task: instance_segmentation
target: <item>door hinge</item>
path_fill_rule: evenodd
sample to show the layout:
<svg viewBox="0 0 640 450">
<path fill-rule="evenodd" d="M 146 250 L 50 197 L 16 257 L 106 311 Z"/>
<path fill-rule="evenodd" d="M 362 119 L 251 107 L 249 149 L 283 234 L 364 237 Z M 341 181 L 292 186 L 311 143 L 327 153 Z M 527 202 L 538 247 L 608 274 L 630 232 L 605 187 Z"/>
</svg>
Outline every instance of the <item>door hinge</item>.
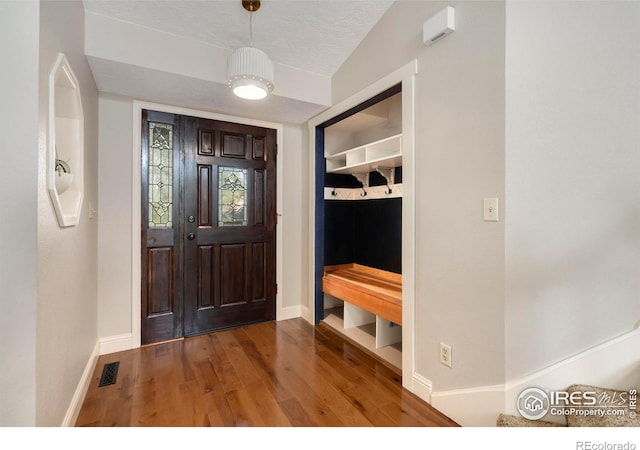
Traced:
<svg viewBox="0 0 640 450">
<path fill-rule="evenodd" d="M 278 146 L 276 143 L 275 148 L 275 155 L 278 156 Z"/>
<path fill-rule="evenodd" d="M 278 285 L 276 282 L 275 289 L 275 293 L 278 294 Z"/>
</svg>

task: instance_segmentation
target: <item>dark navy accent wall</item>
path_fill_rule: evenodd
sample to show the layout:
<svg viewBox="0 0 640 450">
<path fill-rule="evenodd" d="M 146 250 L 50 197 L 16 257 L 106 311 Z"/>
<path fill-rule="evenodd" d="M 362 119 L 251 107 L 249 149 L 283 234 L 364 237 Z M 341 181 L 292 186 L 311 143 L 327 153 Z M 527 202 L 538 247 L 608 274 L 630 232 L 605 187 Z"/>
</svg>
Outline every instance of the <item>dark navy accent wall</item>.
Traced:
<svg viewBox="0 0 640 450">
<path fill-rule="evenodd" d="M 397 198 L 349 201 L 325 200 L 324 265 L 356 263 L 397 273 L 402 273 L 402 198 Z"/>
<path fill-rule="evenodd" d="M 326 171 L 326 161 L 324 157 L 324 128 L 320 126 L 316 127 L 315 149 L 315 187 L 315 262 L 314 280 L 315 284 L 314 306 L 315 308 L 315 323 L 319 324 L 324 317 L 324 295 L 322 289 L 322 279 L 324 271 L 324 252 L 323 252 L 325 236 L 325 224 L 324 179 Z"/>
<path fill-rule="evenodd" d="M 354 223 L 355 201 L 345 201 L 327 200 L 325 203 L 325 242 L 324 253 L 325 265 L 347 264 L 354 262 Z"/>
<path fill-rule="evenodd" d="M 393 198 L 350 202 L 356 203 L 354 215 L 353 231 L 354 237 L 354 262 L 363 265 L 402 274 L 402 198 Z"/>
</svg>

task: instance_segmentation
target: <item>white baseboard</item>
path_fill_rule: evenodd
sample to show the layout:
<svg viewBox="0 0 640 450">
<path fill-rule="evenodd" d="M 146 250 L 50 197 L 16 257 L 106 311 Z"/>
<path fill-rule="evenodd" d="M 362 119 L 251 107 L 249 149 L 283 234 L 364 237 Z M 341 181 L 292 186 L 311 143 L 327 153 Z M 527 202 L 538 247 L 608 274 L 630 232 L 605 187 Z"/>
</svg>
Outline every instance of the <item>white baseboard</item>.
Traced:
<svg viewBox="0 0 640 450">
<path fill-rule="evenodd" d="M 100 349 L 100 355 L 103 355 L 117 352 L 127 350 L 134 348 L 132 341 L 132 334 L 130 333 L 125 334 L 110 336 L 103 338 L 99 339 Z"/>
<path fill-rule="evenodd" d="M 437 392 L 432 392 L 431 399 L 431 405 L 438 410 L 462 426 L 484 427 L 491 426 L 495 426 L 498 415 L 504 408 L 504 385 L 498 385 L 494 386 L 485 386 L 474 388 L 453 390 Z"/>
<path fill-rule="evenodd" d="M 420 374 L 414 372 L 412 379 L 413 384 L 412 388 L 412 392 L 425 401 L 430 404 L 431 404 L 432 385 L 431 381 Z"/>
<path fill-rule="evenodd" d="M 301 306 L 301 317 L 311 324 L 313 324 L 313 319 L 311 315 L 311 311 L 308 307 L 304 306 Z"/>
<path fill-rule="evenodd" d="M 504 384 L 435 392 L 431 392 L 431 405 L 463 426 L 494 426 L 499 413 L 518 415 L 516 407 L 517 398 L 523 390 L 529 387 L 538 387 L 544 390 L 563 390 L 573 384 L 584 384 L 623 390 L 640 387 L 640 373 L 638 366 L 640 359 L 640 328 L 636 328 L 616 338 L 609 340 L 533 373 L 510 381 Z M 562 423 L 564 418 L 548 416 L 543 419 Z M 414 391 L 417 386 L 414 374 Z"/>
<path fill-rule="evenodd" d="M 640 363 L 640 330 L 636 329 L 590 348 L 580 353 L 530 375 L 505 383 L 505 413 L 517 415 L 516 403 L 518 397 L 523 390 L 529 387 L 539 387 L 545 390 L 563 390 L 573 384 L 585 384 L 614 389 L 625 390 L 632 388 L 640 389 L 640 371 L 638 367 Z M 560 423 L 565 423 L 564 418 L 548 415 L 543 419 Z"/>
<path fill-rule="evenodd" d="M 277 314 L 277 319 L 278 321 L 291 319 L 301 317 L 302 315 L 302 305 L 296 305 L 294 306 L 284 307 L 279 310 Z"/>
<path fill-rule="evenodd" d="M 75 391 L 69 406 L 61 424 L 62 427 L 74 427 L 80 411 L 90 384 L 97 362 L 99 355 L 100 344 L 98 340 L 95 345 L 93 350 L 89 357 L 86 365 Z"/>
</svg>

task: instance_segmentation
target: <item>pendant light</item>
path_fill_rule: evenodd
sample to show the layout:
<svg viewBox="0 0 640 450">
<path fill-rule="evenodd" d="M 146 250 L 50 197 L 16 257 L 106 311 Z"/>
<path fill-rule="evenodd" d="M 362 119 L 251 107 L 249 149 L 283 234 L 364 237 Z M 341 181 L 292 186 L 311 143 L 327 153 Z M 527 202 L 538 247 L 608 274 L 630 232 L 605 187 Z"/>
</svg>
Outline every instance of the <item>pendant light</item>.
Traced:
<svg viewBox="0 0 640 450">
<path fill-rule="evenodd" d="M 253 13 L 260 8 L 260 0 L 243 0 L 242 4 L 245 10 L 249 11 L 250 15 L 250 46 L 236 49 L 233 54 L 229 56 L 227 63 L 227 70 L 228 72 L 227 83 L 234 93 L 236 95 L 242 98 L 254 100 L 266 97 L 274 89 L 274 67 L 272 62 L 266 54 L 253 46 L 252 19 Z"/>
</svg>

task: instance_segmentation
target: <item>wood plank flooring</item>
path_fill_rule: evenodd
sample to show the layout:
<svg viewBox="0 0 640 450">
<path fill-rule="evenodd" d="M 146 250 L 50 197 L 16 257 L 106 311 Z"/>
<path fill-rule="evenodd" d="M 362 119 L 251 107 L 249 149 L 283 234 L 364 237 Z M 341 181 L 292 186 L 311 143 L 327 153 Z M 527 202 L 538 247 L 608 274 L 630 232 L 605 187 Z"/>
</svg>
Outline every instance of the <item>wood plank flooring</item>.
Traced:
<svg viewBox="0 0 640 450">
<path fill-rule="evenodd" d="M 327 329 L 312 326 L 302 319 L 259 324 L 101 356 L 75 426 L 161 427 L 174 426 L 200 427 L 205 426 L 303 427 L 440 426 L 457 426 L 452 421 L 401 387 L 400 377 L 386 366 Z M 120 361 L 116 385 L 97 387 L 104 363 Z"/>
</svg>

